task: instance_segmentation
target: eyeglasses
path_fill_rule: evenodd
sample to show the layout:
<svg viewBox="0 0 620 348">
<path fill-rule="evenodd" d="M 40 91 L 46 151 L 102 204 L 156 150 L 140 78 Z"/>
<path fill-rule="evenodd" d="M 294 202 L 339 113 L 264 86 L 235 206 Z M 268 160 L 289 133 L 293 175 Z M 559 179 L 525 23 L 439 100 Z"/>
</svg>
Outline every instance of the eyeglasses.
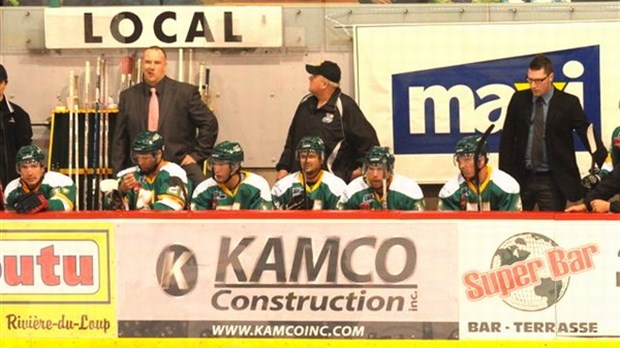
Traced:
<svg viewBox="0 0 620 348">
<path fill-rule="evenodd" d="M 543 82 L 547 79 L 549 75 L 544 76 L 546 77 L 536 79 L 528 77 L 527 76 L 526 81 L 530 84 L 539 84 Z"/>
</svg>

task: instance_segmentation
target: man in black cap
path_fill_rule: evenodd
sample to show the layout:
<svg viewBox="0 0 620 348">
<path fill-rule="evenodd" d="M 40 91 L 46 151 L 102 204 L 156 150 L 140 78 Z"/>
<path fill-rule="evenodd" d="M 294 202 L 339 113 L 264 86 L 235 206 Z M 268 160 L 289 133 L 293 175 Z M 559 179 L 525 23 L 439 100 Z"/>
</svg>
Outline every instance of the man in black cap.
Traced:
<svg viewBox="0 0 620 348">
<path fill-rule="evenodd" d="M 362 174 L 361 169 L 364 157 L 371 147 L 379 144 L 375 130 L 353 99 L 341 91 L 339 84 L 341 77 L 341 70 L 335 62 L 325 61 L 318 65 L 306 65 L 306 71 L 310 74 L 309 81 L 309 94 L 302 99 L 296 111 L 288 132 L 287 139 L 281 156 L 276 168 L 278 172 L 278 181 L 289 173 L 301 170 L 295 156 L 296 145 L 304 136 L 317 136 L 323 139 L 325 143 L 325 156 L 324 167 L 348 183 Z"/>
<path fill-rule="evenodd" d="M 0 65 L 0 191 L 11 181 L 18 177 L 15 161 L 17 151 L 23 146 L 31 144 L 33 134 L 29 115 L 19 106 L 9 101 L 4 92 L 8 83 L 7 71 L 1 63 Z"/>
</svg>

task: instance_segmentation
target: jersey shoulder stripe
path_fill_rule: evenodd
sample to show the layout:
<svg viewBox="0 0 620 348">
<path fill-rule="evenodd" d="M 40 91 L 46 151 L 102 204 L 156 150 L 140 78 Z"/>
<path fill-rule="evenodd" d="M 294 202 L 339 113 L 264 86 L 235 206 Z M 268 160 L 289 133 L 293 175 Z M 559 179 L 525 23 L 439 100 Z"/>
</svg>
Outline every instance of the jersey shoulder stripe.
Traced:
<svg viewBox="0 0 620 348">
<path fill-rule="evenodd" d="M 206 191 L 210 188 L 216 186 L 218 186 L 218 183 L 212 178 L 208 178 L 208 179 L 202 182 L 197 186 L 192 195 L 192 199 L 197 197 L 202 193 Z"/>
</svg>

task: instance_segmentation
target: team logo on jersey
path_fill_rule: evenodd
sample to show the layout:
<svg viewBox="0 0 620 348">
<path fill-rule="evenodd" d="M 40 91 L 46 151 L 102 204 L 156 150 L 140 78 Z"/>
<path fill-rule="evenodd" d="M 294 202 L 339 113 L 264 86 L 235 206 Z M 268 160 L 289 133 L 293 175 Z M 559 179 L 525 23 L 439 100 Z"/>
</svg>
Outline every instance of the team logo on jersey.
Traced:
<svg viewBox="0 0 620 348">
<path fill-rule="evenodd" d="M 420 71 L 401 73 L 392 76 L 393 105 L 393 126 L 394 154 L 453 153 L 455 145 L 463 136 L 485 131 L 490 124 L 495 124 L 494 134 L 489 137 L 489 146 L 492 151 L 497 151 L 499 142 L 499 133 L 504 122 L 509 102 L 515 91 L 529 88 L 526 78 L 527 68 L 534 55 L 527 55 Z M 601 123 L 600 90 L 600 47 L 596 45 L 552 52 L 546 54 L 554 64 L 555 71 L 554 86 L 558 89 L 577 96 L 581 102 L 589 121 L 593 123 L 599 135 Z M 585 150 L 580 141 L 576 141 L 576 150 Z"/>
<path fill-rule="evenodd" d="M 322 118 L 322 122 L 328 124 L 329 124 L 333 121 L 334 117 L 335 116 L 331 113 L 326 113 L 324 117 Z"/>
</svg>

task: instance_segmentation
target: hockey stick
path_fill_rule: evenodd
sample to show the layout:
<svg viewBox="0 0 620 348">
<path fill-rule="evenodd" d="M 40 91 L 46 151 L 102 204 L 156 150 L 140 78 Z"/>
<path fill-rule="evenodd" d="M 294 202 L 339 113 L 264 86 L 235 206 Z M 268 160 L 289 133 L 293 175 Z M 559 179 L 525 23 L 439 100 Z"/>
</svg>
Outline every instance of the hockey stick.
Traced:
<svg viewBox="0 0 620 348">
<path fill-rule="evenodd" d="M 90 111 L 86 108 L 84 115 L 84 142 L 83 153 L 84 173 L 83 178 L 84 176 L 83 194 L 82 198 L 84 210 L 88 210 L 88 197 L 87 199 L 88 193 L 88 187 L 87 189 L 88 177 L 89 165 L 88 161 L 89 147 L 89 121 Z"/>
<path fill-rule="evenodd" d="M 85 63 L 84 88 L 84 98 L 83 102 L 84 114 L 84 129 L 83 136 L 84 134 L 83 151 L 83 166 L 84 170 L 83 175 L 82 200 L 82 206 L 84 210 L 88 210 L 88 178 L 89 165 L 88 161 L 89 135 L 89 124 L 90 108 L 92 108 L 90 91 L 91 89 L 91 64 L 88 59 Z"/>
<path fill-rule="evenodd" d="M 98 157 L 97 151 L 98 147 L 99 119 L 100 115 L 101 93 L 101 85 L 102 81 L 101 75 L 102 61 L 101 57 L 97 57 L 96 71 L 95 104 L 95 111 L 93 119 L 93 131 L 92 154 L 92 161 L 93 175 L 91 179 L 91 209 L 96 210 L 97 183 L 98 167 L 97 159 Z"/>
<path fill-rule="evenodd" d="M 75 134 L 74 133 L 75 147 L 74 153 L 75 161 L 75 167 L 74 172 L 76 194 L 75 195 L 75 210 L 78 211 L 81 209 L 79 203 L 81 198 L 80 177 L 80 146 L 79 115 L 79 107 L 76 102 L 74 105 L 74 126 L 73 126 Z"/>
<path fill-rule="evenodd" d="M 73 162 L 74 156 L 73 149 L 74 141 L 73 137 L 74 131 L 74 120 L 75 116 L 74 113 L 75 91 L 75 81 L 74 77 L 75 75 L 73 70 L 71 70 L 69 75 L 69 93 L 68 102 L 69 106 L 68 129 L 68 167 L 67 165 L 68 172 L 68 176 L 73 179 Z"/>
<path fill-rule="evenodd" d="M 383 189 L 382 196 L 382 206 L 383 210 L 388 210 L 388 206 L 387 195 L 388 195 L 387 190 L 387 179 L 384 177 L 382 181 L 382 191 Z"/>
<path fill-rule="evenodd" d="M 301 170 L 303 185 L 303 192 L 304 206 L 304 210 L 309 210 L 309 205 L 307 189 L 307 182 L 306 169 L 305 169 L 307 162 L 307 156 L 302 164 L 301 162 Z"/>
<path fill-rule="evenodd" d="M 491 124 L 482 135 L 479 139 L 474 155 L 474 166 L 475 172 L 473 180 L 475 184 L 477 197 L 477 209 L 480 213 L 482 206 L 481 196 L 480 189 L 480 184 L 479 173 L 480 169 L 479 160 L 481 150 L 483 145 L 493 129 L 495 125 Z"/>
<path fill-rule="evenodd" d="M 597 167 L 594 155 L 597 149 L 597 145 L 595 140 L 593 124 L 590 124 L 587 129 L 586 135 L 588 143 L 589 148 L 589 152 L 591 156 L 591 164 L 588 175 L 582 178 L 582 185 L 588 190 L 592 189 L 600 182 L 599 171 Z"/>
<path fill-rule="evenodd" d="M 183 48 L 179 48 L 178 51 L 178 81 L 180 82 L 184 82 L 184 50 Z"/>
</svg>

